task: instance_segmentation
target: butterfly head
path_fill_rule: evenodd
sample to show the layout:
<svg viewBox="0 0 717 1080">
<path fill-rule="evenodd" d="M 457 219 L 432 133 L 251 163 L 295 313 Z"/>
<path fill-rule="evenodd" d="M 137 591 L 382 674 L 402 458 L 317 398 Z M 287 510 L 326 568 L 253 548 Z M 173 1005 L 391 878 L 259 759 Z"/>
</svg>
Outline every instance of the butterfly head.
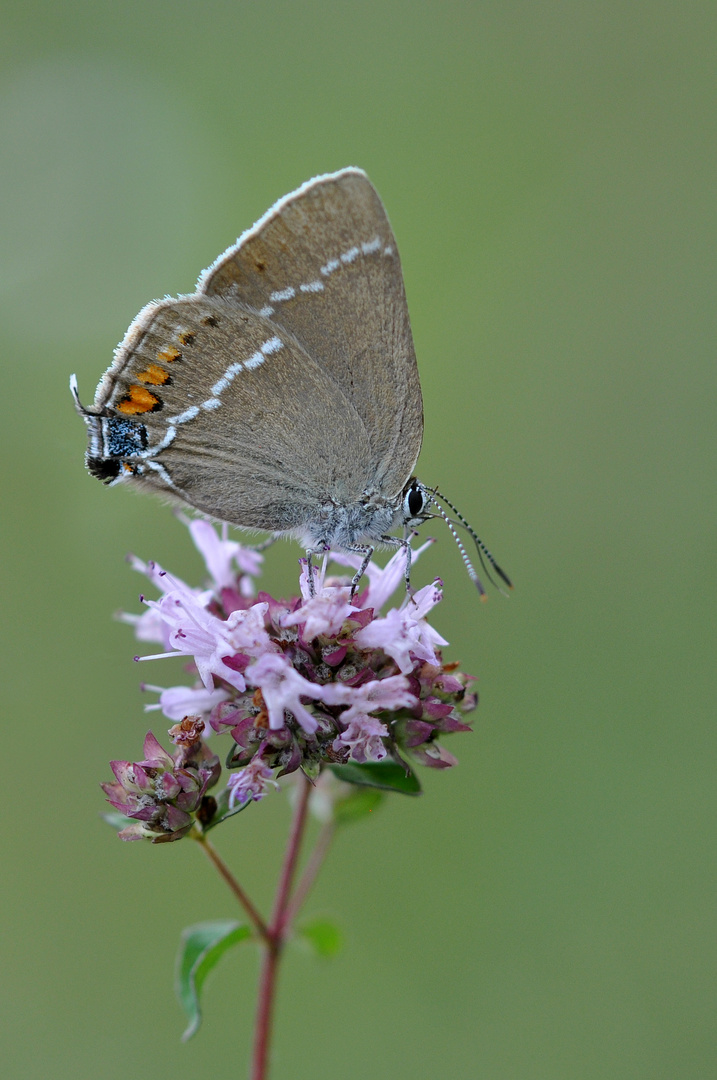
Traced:
<svg viewBox="0 0 717 1080">
<path fill-rule="evenodd" d="M 401 506 L 402 524 L 408 529 L 414 528 L 434 516 L 428 509 L 431 503 L 431 492 L 413 476 L 405 486 L 401 499 Z"/>
<path fill-rule="evenodd" d="M 407 531 L 430 519 L 440 518 L 445 522 L 459 549 L 468 574 L 483 598 L 486 594 L 483 585 L 469 558 L 455 525 L 460 525 L 468 532 L 475 544 L 481 565 L 489 580 L 496 585 L 491 575 L 491 570 L 511 589 L 512 584 L 509 578 L 496 562 L 488 549 L 472 527 L 452 503 L 435 488 L 428 488 L 413 476 L 404 487 L 401 500 L 401 508 L 404 527 Z M 440 504 L 439 500 L 447 505 L 458 520 L 454 521 Z M 496 586 L 503 591 L 500 585 Z"/>
</svg>

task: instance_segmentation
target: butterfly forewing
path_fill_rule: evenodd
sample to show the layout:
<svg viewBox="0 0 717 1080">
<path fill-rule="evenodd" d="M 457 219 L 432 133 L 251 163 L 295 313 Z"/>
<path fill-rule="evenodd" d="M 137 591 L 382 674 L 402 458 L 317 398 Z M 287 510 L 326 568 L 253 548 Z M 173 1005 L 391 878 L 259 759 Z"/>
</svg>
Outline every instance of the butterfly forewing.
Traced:
<svg viewBox="0 0 717 1080">
<path fill-rule="evenodd" d="M 224 521 L 273 531 L 298 527 L 315 516 L 326 499 L 344 504 L 356 500 L 372 478 L 371 451 L 361 418 L 325 371 L 285 331 L 237 303 L 201 294 L 151 305 L 138 316 L 118 350 L 115 362 L 99 387 L 94 409 L 110 412 L 120 424 L 145 428 L 147 449 L 135 477 L 142 482 Z"/>
<path fill-rule="evenodd" d="M 278 203 L 201 277 L 198 291 L 244 305 L 257 312 L 280 332 L 287 331 L 335 384 L 361 418 L 371 447 L 373 486 L 389 497 L 400 491 L 413 470 L 420 449 L 423 426 L 422 400 L 399 259 L 393 234 L 379 196 L 362 170 L 349 169 L 311 181 Z M 347 455 L 354 452 L 352 430 L 341 431 Z"/>
</svg>

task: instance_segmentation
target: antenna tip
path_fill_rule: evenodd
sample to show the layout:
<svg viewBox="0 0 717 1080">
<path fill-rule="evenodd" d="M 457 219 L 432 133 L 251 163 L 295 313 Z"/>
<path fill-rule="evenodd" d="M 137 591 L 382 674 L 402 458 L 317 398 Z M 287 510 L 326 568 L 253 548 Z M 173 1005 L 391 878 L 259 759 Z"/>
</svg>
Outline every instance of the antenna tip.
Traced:
<svg viewBox="0 0 717 1080">
<path fill-rule="evenodd" d="M 508 576 L 498 565 L 494 563 L 494 568 L 500 577 L 503 581 L 508 587 L 508 588 L 513 589 L 513 584 Z"/>
<path fill-rule="evenodd" d="M 477 576 L 472 577 L 473 582 L 477 589 L 479 593 L 480 599 L 483 601 L 487 599 L 487 596 L 484 588 L 480 580 Z"/>
</svg>

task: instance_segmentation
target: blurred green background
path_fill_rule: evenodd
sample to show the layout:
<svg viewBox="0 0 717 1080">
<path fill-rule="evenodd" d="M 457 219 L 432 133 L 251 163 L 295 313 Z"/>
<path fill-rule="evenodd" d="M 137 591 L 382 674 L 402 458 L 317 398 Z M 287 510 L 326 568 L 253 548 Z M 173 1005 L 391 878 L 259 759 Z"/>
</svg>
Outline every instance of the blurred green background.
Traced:
<svg viewBox="0 0 717 1080">
<path fill-rule="evenodd" d="M 14 1078 L 245 1076 L 257 971 L 250 952 L 229 956 L 208 990 L 205 1026 L 189 1046 L 179 1045 L 182 1017 L 171 992 L 172 961 L 181 927 L 198 919 L 232 917 L 232 900 L 193 845 L 120 845 L 99 818 L 109 758 L 137 756 L 147 723 L 138 681 L 174 682 L 179 668 L 137 669 L 131 632 L 110 618 L 118 607 L 136 611 L 142 582 L 122 560 L 129 550 L 198 581 L 201 563 L 171 511 L 147 497 L 103 488 L 83 471 L 85 435 L 66 386 L 73 370 L 87 401 L 133 315 L 151 298 L 191 290 L 198 273 L 278 197 L 313 175 L 354 163 L 366 169 L 385 200 L 400 246 L 426 405 L 426 435 L 419 476 L 445 488 L 517 582 L 514 596 L 478 605 L 447 532 L 415 571 L 419 586 L 439 572 L 447 587 L 435 620 L 465 669 L 481 676 L 475 735 L 451 739 L 460 768 L 427 776 L 422 800 L 395 799 L 341 838 L 308 908 L 336 915 L 347 933 L 343 955 L 329 966 L 293 951 L 281 978 L 273 1080 L 371 1077 L 491 1080 L 706 1079 L 717 1076 L 715 854 L 715 225 L 715 6 L 701 3 L 420 2 L 5 2 L 0 50 L 0 317 L 2 395 L 5 784 L 2 976 L 3 1075 Z M 269 902 L 288 818 L 285 798 L 270 798 L 215 835 L 220 848 L 260 903 Z M 294 590 L 299 549 L 287 543 L 268 552 L 266 583 L 275 593 Z"/>
</svg>

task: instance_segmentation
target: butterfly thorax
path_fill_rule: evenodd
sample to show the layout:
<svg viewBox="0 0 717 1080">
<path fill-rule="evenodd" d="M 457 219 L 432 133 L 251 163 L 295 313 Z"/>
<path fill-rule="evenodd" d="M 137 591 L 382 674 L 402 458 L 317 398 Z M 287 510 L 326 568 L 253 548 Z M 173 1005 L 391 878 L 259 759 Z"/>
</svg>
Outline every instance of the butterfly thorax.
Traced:
<svg viewBox="0 0 717 1080">
<path fill-rule="evenodd" d="M 374 493 L 367 493 L 360 501 L 342 506 L 332 501 L 324 503 L 310 520 L 291 533 L 307 548 L 319 551 L 329 548 L 333 550 L 350 549 L 362 544 L 375 544 L 394 528 L 403 523 L 403 515 L 401 509 L 401 495 L 390 498 Z"/>
</svg>

